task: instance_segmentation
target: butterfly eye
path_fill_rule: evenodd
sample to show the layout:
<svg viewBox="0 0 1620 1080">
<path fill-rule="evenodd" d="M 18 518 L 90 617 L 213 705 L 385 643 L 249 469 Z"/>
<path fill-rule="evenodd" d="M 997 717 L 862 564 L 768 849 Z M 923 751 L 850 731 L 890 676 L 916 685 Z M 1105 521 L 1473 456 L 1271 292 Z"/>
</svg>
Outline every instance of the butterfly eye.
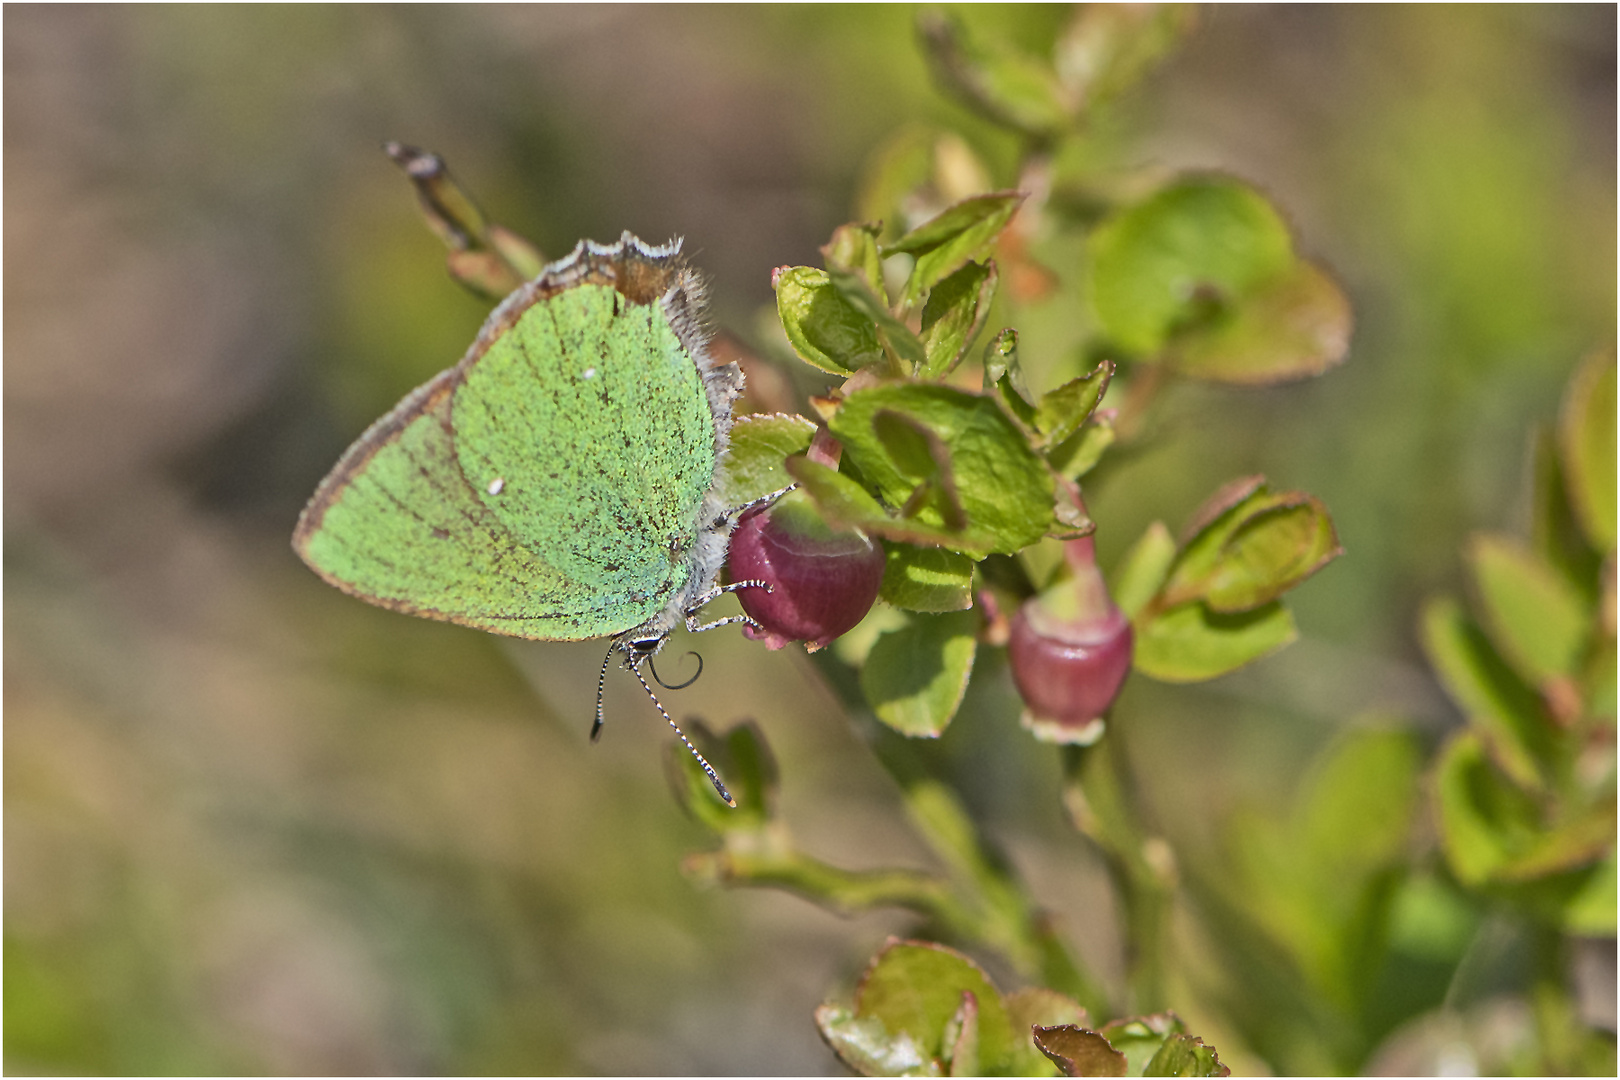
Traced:
<svg viewBox="0 0 1620 1080">
<path fill-rule="evenodd" d="M 656 652 L 663 639 L 659 637 L 648 637 L 633 640 L 629 643 L 631 651 L 643 656 L 648 656 Z"/>
</svg>

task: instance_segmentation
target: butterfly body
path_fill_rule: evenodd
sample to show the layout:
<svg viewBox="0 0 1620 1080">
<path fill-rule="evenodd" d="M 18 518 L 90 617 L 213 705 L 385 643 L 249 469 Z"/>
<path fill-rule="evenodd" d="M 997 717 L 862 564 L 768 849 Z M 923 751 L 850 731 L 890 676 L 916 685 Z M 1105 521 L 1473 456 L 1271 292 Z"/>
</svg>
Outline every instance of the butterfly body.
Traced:
<svg viewBox="0 0 1620 1080">
<path fill-rule="evenodd" d="M 626 233 L 616 245 L 582 244 L 498 305 L 461 361 L 416 390 L 362 435 L 323 481 L 300 518 L 293 540 L 298 554 L 324 579 L 351 594 L 386 608 L 523 638 L 560 641 L 613 636 L 631 664 L 657 650 L 669 633 L 712 597 L 735 516 L 715 494 L 729 441 L 732 402 L 742 389 L 741 371 L 710 357 L 702 324 L 702 283 L 679 258 L 679 242 L 654 248 Z"/>
</svg>

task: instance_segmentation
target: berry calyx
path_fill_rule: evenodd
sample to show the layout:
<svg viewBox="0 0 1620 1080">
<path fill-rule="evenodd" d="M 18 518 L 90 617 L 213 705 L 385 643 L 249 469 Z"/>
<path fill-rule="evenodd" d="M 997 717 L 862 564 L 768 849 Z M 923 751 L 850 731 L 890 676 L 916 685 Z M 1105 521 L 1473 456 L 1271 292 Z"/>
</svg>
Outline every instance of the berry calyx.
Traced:
<svg viewBox="0 0 1620 1080">
<path fill-rule="evenodd" d="M 768 507 L 744 514 L 730 538 L 727 566 L 731 581 L 761 580 L 772 588 L 748 588 L 736 593 L 744 610 L 761 628 L 745 627 L 745 634 L 777 650 L 792 641 L 804 641 L 812 651 L 826 645 L 861 621 L 877 598 L 886 562 L 881 546 L 857 530 L 834 530 L 824 522 L 808 497 L 795 490 Z"/>
</svg>

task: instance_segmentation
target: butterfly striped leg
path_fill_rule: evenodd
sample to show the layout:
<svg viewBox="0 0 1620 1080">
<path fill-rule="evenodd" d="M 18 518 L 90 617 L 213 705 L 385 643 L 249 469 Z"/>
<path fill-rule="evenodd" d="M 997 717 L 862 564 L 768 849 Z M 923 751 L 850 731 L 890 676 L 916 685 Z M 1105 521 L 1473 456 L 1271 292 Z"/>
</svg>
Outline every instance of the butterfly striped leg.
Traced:
<svg viewBox="0 0 1620 1080">
<path fill-rule="evenodd" d="M 736 624 L 741 624 L 761 629 L 758 623 L 748 615 L 742 614 L 723 618 L 707 623 L 700 623 L 696 615 L 699 610 L 722 595 L 748 588 L 763 588 L 770 592 L 772 586 L 761 580 L 751 579 L 712 588 L 694 599 L 686 613 L 685 625 L 688 632 L 699 632 Z M 728 509 L 709 525 L 710 530 L 728 529 L 744 514 L 753 509 L 770 505 L 799 486 L 795 483 L 756 499 Z"/>
<path fill-rule="evenodd" d="M 800 486 L 796 482 L 785 487 L 740 505 L 727 509 L 708 526 L 711 530 L 720 528 L 734 522 L 744 514 L 751 510 L 768 506 Z"/>
<path fill-rule="evenodd" d="M 697 614 L 699 610 L 723 594 L 734 592 L 747 588 L 763 588 L 770 592 L 772 587 L 764 580 L 750 579 L 713 588 L 695 598 L 685 617 L 685 627 L 690 632 L 699 632 L 739 623 L 759 629 L 759 624 L 750 616 L 743 614 L 726 617 L 707 623 L 699 623 Z"/>
</svg>

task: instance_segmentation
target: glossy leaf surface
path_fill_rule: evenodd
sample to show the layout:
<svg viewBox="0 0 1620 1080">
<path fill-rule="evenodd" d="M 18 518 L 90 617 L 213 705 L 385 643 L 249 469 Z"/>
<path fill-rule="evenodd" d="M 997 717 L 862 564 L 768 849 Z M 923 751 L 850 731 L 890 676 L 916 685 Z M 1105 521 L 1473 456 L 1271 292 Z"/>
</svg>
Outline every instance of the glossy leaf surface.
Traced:
<svg viewBox="0 0 1620 1080">
<path fill-rule="evenodd" d="M 1225 177 L 1207 176 L 1182 179 L 1106 221 L 1091 237 L 1094 304 L 1104 331 L 1124 348 L 1145 355 L 1155 354 L 1168 343 L 1173 333 L 1198 319 L 1200 308 L 1224 304 L 1249 295 L 1287 271 L 1292 262 L 1292 244 L 1285 223 L 1265 199 L 1246 185 Z"/>
<path fill-rule="evenodd" d="M 969 263 L 984 256 L 1025 198 L 1024 193 L 1013 191 L 978 195 L 960 201 L 883 248 L 884 256 L 903 253 L 912 255 L 916 261 L 898 300 L 903 307 L 912 307 L 930 290 Z"/>
<path fill-rule="evenodd" d="M 735 418 L 731 431 L 729 452 L 724 461 L 720 491 L 727 507 L 736 507 L 779 490 L 794 482 L 785 465 L 786 458 L 804 452 L 809 446 L 815 431 L 815 424 L 801 416 L 775 413 L 746 415 Z"/>
<path fill-rule="evenodd" d="M 969 611 L 915 616 L 906 626 L 883 634 L 874 644 L 861 671 L 860 682 L 865 697 L 879 719 L 892 728 L 906 735 L 934 737 L 941 733 L 955 715 L 966 689 L 976 651 L 977 614 Z"/>
<path fill-rule="evenodd" d="M 801 266 L 786 269 L 777 275 L 775 285 L 779 318 L 789 341 L 800 358 L 815 367 L 836 375 L 847 375 L 859 369 L 882 361 L 883 352 L 874 324 L 844 299 L 826 271 Z"/>
<path fill-rule="evenodd" d="M 1266 385 L 1319 375 L 1343 360 L 1349 351 L 1352 322 L 1349 301 L 1335 281 L 1319 267 L 1300 260 L 1287 271 L 1221 306 L 1206 321 L 1177 334 L 1167 347 L 1171 361 L 1181 374 L 1210 381 L 1247 385 Z"/>
<path fill-rule="evenodd" d="M 1276 601 L 1240 614 L 1217 614 L 1198 600 L 1168 609 L 1136 623 L 1134 669 L 1161 681 L 1176 683 L 1203 681 L 1226 674 L 1293 643 L 1297 633 L 1292 615 Z"/>
<path fill-rule="evenodd" d="M 1010 553 L 1038 540 L 1052 525 L 1054 486 L 1051 474 L 1007 416 L 990 399 L 943 385 L 889 383 L 851 394 L 828 424 L 850 457 L 891 507 L 905 507 L 925 480 L 926 461 L 896 458 L 895 445 L 875 423 L 880 413 L 901 417 L 932 433 L 949 449 L 954 495 L 966 517 L 966 529 L 950 530 L 937 500 L 924 503 L 914 515 L 918 523 L 958 535 L 943 545 L 969 554 Z"/>
<path fill-rule="evenodd" d="M 981 330 L 997 287 L 998 278 L 995 262 L 988 261 L 984 263 L 970 262 L 936 284 L 930 292 L 922 313 L 921 336 L 927 360 L 922 374 L 928 377 L 939 377 L 953 370 L 966 355 Z"/>
<path fill-rule="evenodd" d="M 897 608 L 922 612 L 939 612 L 964 610 L 972 606 L 973 560 L 962 554 L 942 548 L 889 542 L 885 545 L 886 563 L 880 598 Z"/>
<path fill-rule="evenodd" d="M 1468 557 L 1491 637 L 1523 676 L 1536 683 L 1576 673 L 1593 618 L 1580 594 L 1562 577 L 1519 545 L 1501 536 L 1477 535 L 1469 546 Z"/>
</svg>

